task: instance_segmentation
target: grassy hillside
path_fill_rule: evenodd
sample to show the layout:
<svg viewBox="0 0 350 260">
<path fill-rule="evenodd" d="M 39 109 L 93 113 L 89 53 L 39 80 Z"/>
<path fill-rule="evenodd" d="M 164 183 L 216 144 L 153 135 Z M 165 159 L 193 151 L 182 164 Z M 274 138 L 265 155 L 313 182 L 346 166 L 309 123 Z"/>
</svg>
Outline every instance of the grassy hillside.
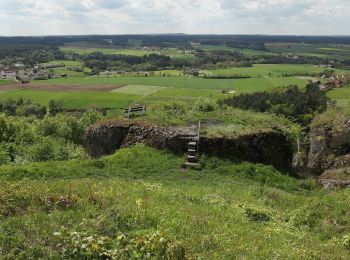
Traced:
<svg viewBox="0 0 350 260">
<path fill-rule="evenodd" d="M 170 259 L 180 255 L 183 248 L 187 258 L 209 258 L 213 259 L 252 258 L 349 258 L 349 212 L 343 209 L 349 207 L 349 190 L 326 192 L 315 187 L 312 181 L 296 180 L 281 173 L 268 166 L 256 165 L 248 163 L 234 164 L 214 158 L 201 158 L 205 165 L 201 172 L 180 169 L 183 158 L 141 146 L 133 148 L 121 150 L 114 155 L 97 160 L 75 161 L 55 163 L 41 163 L 24 166 L 8 166 L 0 168 L 0 179 L 3 184 L 0 188 L 0 254 L 6 258 L 74 257 L 78 258 L 108 255 L 131 257 L 170 255 Z"/>
<path fill-rule="evenodd" d="M 350 107 L 350 86 L 348 86 L 343 88 L 337 89 L 335 89 L 327 93 L 327 95 L 331 98 L 336 100 L 338 105 L 345 108 Z"/>
</svg>

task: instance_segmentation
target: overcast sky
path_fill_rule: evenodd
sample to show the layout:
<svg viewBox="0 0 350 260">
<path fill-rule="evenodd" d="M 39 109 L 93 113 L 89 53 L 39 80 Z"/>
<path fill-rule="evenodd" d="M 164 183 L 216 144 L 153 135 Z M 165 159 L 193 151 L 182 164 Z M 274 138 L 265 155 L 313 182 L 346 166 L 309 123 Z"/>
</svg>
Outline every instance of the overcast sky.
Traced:
<svg viewBox="0 0 350 260">
<path fill-rule="evenodd" d="M 146 0 L 0 0 L 0 35 L 4 36 L 21 35 L 52 35 L 101 34 L 131 34 L 154 33 L 225 34 L 282 34 L 305 35 L 350 35 L 350 0 Z"/>
</svg>

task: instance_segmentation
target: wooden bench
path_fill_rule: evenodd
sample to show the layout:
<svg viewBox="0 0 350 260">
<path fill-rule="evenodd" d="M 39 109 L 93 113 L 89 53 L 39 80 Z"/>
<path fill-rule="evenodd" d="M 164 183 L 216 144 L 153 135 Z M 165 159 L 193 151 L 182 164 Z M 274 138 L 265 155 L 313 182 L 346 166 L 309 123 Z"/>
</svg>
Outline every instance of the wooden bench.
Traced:
<svg viewBox="0 0 350 260">
<path fill-rule="evenodd" d="M 141 115 L 144 115 L 146 108 L 146 106 L 136 106 L 134 107 L 126 108 L 124 114 L 125 112 L 125 114 L 129 119 L 131 114 L 131 113 L 140 112 L 141 112 Z"/>
</svg>

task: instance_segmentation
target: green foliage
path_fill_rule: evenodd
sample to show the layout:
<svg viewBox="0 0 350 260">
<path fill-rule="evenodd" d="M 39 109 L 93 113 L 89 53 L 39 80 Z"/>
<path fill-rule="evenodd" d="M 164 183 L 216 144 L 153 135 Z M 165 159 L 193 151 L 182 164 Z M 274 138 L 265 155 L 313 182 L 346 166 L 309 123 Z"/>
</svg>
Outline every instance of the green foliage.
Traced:
<svg viewBox="0 0 350 260">
<path fill-rule="evenodd" d="M 107 236 L 100 236 L 86 233 L 88 232 L 72 232 L 65 230 L 61 232 L 55 232 L 54 234 L 57 238 L 61 257 L 66 258 L 80 258 L 94 259 L 98 258 L 109 259 L 143 259 L 147 258 L 164 259 L 185 259 L 185 250 L 178 242 L 174 242 L 163 236 L 158 232 L 148 235 L 132 237 L 127 237 L 122 233 L 118 233 L 114 239 Z"/>
<path fill-rule="evenodd" d="M 210 99 L 206 99 L 200 98 L 200 99 L 196 101 L 193 107 L 193 109 L 198 111 L 205 112 L 209 112 L 214 111 L 217 107 L 217 105 L 215 101 Z"/>
<path fill-rule="evenodd" d="M 265 213 L 254 209 L 248 208 L 245 209 L 245 214 L 249 220 L 257 222 L 266 222 L 270 220 L 270 217 Z"/>
<path fill-rule="evenodd" d="M 293 117 L 303 122 L 302 119 L 307 120 L 306 124 L 310 123 L 309 116 L 304 116 L 307 115 L 321 113 L 326 111 L 329 98 L 319 88 L 317 84 L 308 84 L 305 92 L 300 91 L 296 86 L 292 86 L 282 89 L 278 89 L 268 92 L 258 92 L 250 94 L 242 94 L 238 96 L 233 96 L 221 101 L 220 103 L 243 109 L 249 109 L 261 112 L 269 112 L 289 117 Z"/>
<path fill-rule="evenodd" d="M 12 100 L 14 99 L 8 98 L 7 100 L 0 102 L 0 112 L 2 112 L 6 114 L 6 115 L 15 116 L 15 115 L 20 116 L 26 116 L 26 117 L 34 115 L 38 117 L 38 118 L 42 118 L 46 113 L 46 107 L 34 103 L 32 100 L 28 99 L 24 99 L 20 97 L 16 100 Z"/>
<path fill-rule="evenodd" d="M 49 137 L 45 137 L 36 141 L 33 145 L 29 146 L 26 150 L 19 153 L 20 158 L 17 159 L 18 163 L 21 160 L 32 162 L 49 161 L 62 161 L 72 159 L 79 159 L 84 158 L 85 154 L 82 148 L 67 142 L 63 139 L 54 139 Z"/>
<path fill-rule="evenodd" d="M 6 148 L 7 147 L 0 146 L 0 166 L 3 165 L 5 165 L 9 163 L 10 161 L 10 157 L 8 152 Z"/>
<path fill-rule="evenodd" d="M 42 119 L 17 117 L 10 117 L 0 113 L 0 140 L 1 144 L 0 149 L 0 164 L 7 164 L 11 163 L 20 164 L 28 162 L 47 161 L 59 161 L 71 159 L 78 159 L 85 158 L 85 153 L 81 145 L 83 141 L 83 136 L 87 127 L 103 118 L 99 112 L 92 110 L 87 110 L 80 118 L 67 116 L 60 114 L 54 117 L 48 115 Z"/>
<path fill-rule="evenodd" d="M 50 101 L 49 99 L 48 108 L 50 110 L 48 110 L 51 115 L 56 115 L 58 113 L 63 111 L 63 102 L 58 102 L 52 99 Z"/>
</svg>

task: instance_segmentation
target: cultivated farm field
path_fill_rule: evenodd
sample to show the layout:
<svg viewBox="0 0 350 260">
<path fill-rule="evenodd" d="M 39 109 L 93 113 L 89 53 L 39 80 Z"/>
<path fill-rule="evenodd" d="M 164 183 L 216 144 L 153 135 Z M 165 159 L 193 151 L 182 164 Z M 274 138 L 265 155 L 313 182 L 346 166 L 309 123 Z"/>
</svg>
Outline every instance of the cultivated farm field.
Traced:
<svg viewBox="0 0 350 260">
<path fill-rule="evenodd" d="M 185 77 L 107 77 L 101 77 L 97 78 L 79 78 L 57 79 L 52 79 L 42 83 L 65 84 L 80 84 L 84 85 L 93 84 L 93 85 L 102 84 L 137 85 L 141 85 L 182 88 L 199 89 L 232 89 L 239 88 L 239 91 L 246 92 L 268 89 L 280 86 L 284 86 L 294 84 L 300 85 L 305 85 L 306 80 L 293 77 L 277 77 L 275 78 L 269 77 L 241 79 L 209 79 Z"/>
<path fill-rule="evenodd" d="M 65 108 L 71 109 L 88 108 L 86 107 L 96 106 L 105 107 L 110 109 L 114 111 L 117 111 L 126 107 L 134 101 L 142 97 L 142 96 L 133 95 L 122 93 L 105 92 L 81 91 L 38 90 L 34 89 L 20 89 L 0 94 L 0 99 L 5 100 L 9 98 L 16 99 L 21 98 L 26 98 L 31 99 L 40 104 L 47 106 L 49 102 L 49 100 L 53 99 L 58 101 L 62 101 Z"/>
<path fill-rule="evenodd" d="M 321 67 L 315 65 L 305 64 L 256 64 L 251 67 L 236 68 L 220 69 L 204 71 L 202 72 L 212 73 L 210 74 L 227 76 L 234 75 L 238 75 L 240 74 L 252 77 L 258 77 L 269 76 L 280 77 L 284 74 L 309 73 L 322 73 L 325 69 Z M 340 70 L 334 69 L 335 73 L 338 74 L 350 73 L 349 71 L 344 70 Z"/>
</svg>

